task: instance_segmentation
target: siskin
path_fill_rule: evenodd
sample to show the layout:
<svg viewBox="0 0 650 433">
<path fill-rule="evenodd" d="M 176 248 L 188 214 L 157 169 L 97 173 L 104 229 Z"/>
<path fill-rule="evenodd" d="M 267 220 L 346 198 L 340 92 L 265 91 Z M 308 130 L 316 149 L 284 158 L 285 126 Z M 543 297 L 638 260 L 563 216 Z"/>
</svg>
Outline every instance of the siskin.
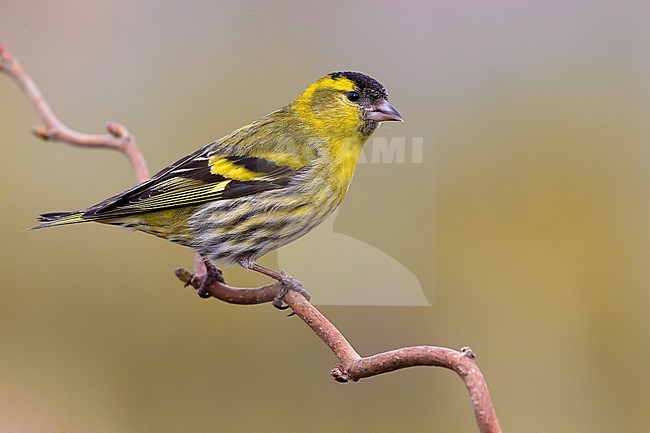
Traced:
<svg viewBox="0 0 650 433">
<path fill-rule="evenodd" d="M 48 213 L 40 215 L 38 228 L 91 221 L 126 227 L 155 235 L 191 248 L 202 257 L 208 271 L 198 290 L 201 297 L 209 297 L 207 286 L 215 279 L 224 282 L 221 273 L 212 263 L 242 265 L 282 281 L 285 288 L 273 302 L 279 308 L 289 287 L 308 294 L 283 272 L 275 272 L 256 264 L 256 259 L 304 235 L 319 224 L 338 207 L 350 186 L 360 153 L 365 143 L 382 121 L 402 121 L 402 117 L 389 102 L 385 88 L 374 79 L 359 72 L 333 72 L 318 80 L 290 104 L 213 142 L 170 165 L 145 182 L 86 209 L 69 212 Z"/>
</svg>

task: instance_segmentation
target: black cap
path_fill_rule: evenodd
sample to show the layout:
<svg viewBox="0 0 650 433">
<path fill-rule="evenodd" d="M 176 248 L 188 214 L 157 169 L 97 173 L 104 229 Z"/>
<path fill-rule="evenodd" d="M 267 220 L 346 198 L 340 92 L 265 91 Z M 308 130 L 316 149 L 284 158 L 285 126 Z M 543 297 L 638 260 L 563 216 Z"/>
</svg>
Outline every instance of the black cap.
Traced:
<svg viewBox="0 0 650 433">
<path fill-rule="evenodd" d="M 342 77 L 344 77 L 350 80 L 356 84 L 361 92 L 373 101 L 382 98 L 388 100 L 388 95 L 385 89 L 378 81 L 367 75 L 358 72 L 348 71 L 343 71 L 341 72 L 334 72 L 328 75 L 332 78 L 336 79 Z"/>
</svg>

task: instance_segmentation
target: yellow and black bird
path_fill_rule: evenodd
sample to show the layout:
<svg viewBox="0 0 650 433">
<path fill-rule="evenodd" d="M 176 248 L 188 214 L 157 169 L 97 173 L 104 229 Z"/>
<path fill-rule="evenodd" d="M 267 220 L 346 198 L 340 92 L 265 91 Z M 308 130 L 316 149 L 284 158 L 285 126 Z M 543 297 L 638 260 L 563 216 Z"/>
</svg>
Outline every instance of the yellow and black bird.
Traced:
<svg viewBox="0 0 650 433">
<path fill-rule="evenodd" d="M 402 121 L 401 116 L 389 102 L 386 90 L 378 81 L 362 73 L 346 71 L 331 73 L 318 80 L 290 104 L 213 142 L 170 165 L 145 182 L 86 209 L 69 212 L 47 213 L 40 216 L 38 228 L 91 221 L 122 226 L 152 234 L 189 247 L 203 257 L 208 273 L 198 292 L 203 297 L 209 296 L 206 289 L 210 278 L 224 279 L 212 263 L 225 264 L 237 263 L 246 268 L 256 270 L 290 285 L 284 274 L 271 271 L 256 264 L 256 259 L 304 235 L 324 220 L 342 201 L 351 183 L 359 156 L 365 143 L 382 121 Z M 286 290 L 274 300 L 274 305 L 280 306 Z"/>
</svg>

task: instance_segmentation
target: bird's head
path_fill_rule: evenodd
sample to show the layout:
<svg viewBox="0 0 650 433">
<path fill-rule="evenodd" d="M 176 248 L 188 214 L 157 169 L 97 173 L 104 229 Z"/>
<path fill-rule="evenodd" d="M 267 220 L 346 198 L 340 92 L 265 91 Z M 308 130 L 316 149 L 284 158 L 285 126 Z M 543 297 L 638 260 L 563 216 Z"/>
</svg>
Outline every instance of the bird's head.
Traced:
<svg viewBox="0 0 650 433">
<path fill-rule="evenodd" d="M 388 96 L 384 87 L 376 80 L 362 73 L 346 71 L 331 73 L 313 83 L 309 88 L 292 103 L 299 116 L 312 125 L 316 132 L 325 135 L 346 135 L 359 134 L 364 138 L 368 138 L 381 122 L 388 121 L 403 121 L 402 117 L 388 101 Z"/>
</svg>

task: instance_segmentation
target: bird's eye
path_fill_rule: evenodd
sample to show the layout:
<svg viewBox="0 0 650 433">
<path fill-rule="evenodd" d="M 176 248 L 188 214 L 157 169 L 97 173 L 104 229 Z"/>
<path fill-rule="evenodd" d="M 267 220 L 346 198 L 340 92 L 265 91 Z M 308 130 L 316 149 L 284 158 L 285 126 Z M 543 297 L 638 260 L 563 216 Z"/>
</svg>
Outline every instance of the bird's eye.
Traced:
<svg viewBox="0 0 650 433">
<path fill-rule="evenodd" d="M 347 95 L 347 99 L 352 102 L 355 102 L 359 100 L 360 98 L 360 94 L 356 91 L 350 91 Z"/>
</svg>

